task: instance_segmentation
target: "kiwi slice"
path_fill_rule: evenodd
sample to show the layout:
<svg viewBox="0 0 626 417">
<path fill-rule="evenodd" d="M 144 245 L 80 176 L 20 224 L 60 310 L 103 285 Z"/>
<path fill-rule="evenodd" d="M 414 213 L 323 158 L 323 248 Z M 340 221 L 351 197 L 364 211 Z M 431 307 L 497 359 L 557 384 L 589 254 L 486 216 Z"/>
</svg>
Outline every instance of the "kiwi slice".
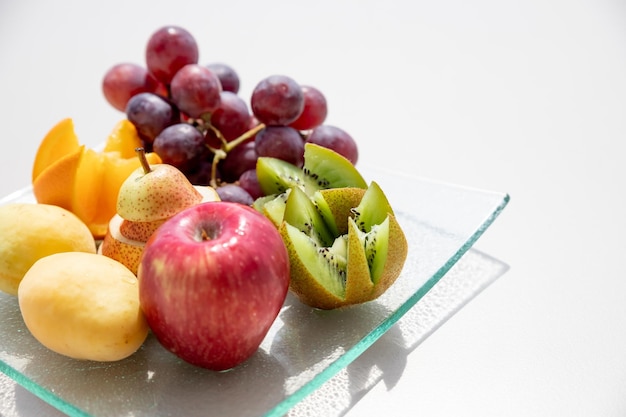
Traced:
<svg viewBox="0 0 626 417">
<path fill-rule="evenodd" d="M 311 187 L 314 183 L 309 180 L 309 184 L 306 184 L 306 178 L 303 174 L 303 170 L 288 162 L 277 158 L 269 157 L 258 157 L 256 167 L 257 177 L 262 190 L 265 195 L 269 195 L 280 194 L 293 187 L 298 187 L 303 189 Z"/>
<path fill-rule="evenodd" d="M 290 254 L 291 275 L 290 290 L 306 304 L 323 309 L 331 309 L 373 300 L 383 293 L 399 276 L 407 255 L 407 242 L 402 230 L 396 220 L 387 199 L 377 183 L 371 183 L 367 190 L 349 187 L 326 190 L 320 190 L 311 197 L 297 187 L 292 190 L 285 206 L 283 221 L 279 229 Z"/>
<path fill-rule="evenodd" d="M 296 227 L 285 222 L 281 227 L 280 231 L 289 253 L 291 274 L 290 289 L 301 301 L 314 307 L 325 309 L 330 309 L 341 306 L 341 301 L 345 299 L 346 265 L 346 257 L 329 255 L 330 249 L 321 247 L 312 239 Z"/>
<path fill-rule="evenodd" d="M 365 193 L 359 205 L 350 211 L 353 216 L 350 220 L 354 222 L 359 231 L 359 236 L 363 244 L 368 264 L 371 274 L 371 278 L 374 283 L 377 283 L 382 275 L 387 257 L 389 233 L 389 216 L 393 214 L 393 210 L 387 198 L 381 188 L 376 182 L 372 182 Z"/>
<path fill-rule="evenodd" d="M 372 181 L 362 198 L 358 206 L 352 209 L 351 212 L 357 225 L 362 232 L 369 232 L 373 225 L 381 224 L 384 221 L 388 214 L 393 214 L 393 210 L 386 196 L 380 186 L 376 182 Z"/>
<path fill-rule="evenodd" d="M 300 168 L 288 162 L 273 157 L 259 157 L 256 166 L 257 175 L 261 188 L 266 195 L 279 194 L 296 186 L 304 190 L 307 195 L 311 195 L 316 191 L 322 189 L 348 187 L 367 188 L 367 184 L 361 174 L 349 160 L 333 150 L 311 143 L 306 143 L 304 153 L 304 166 Z"/>
<path fill-rule="evenodd" d="M 252 206 L 258 211 L 266 216 L 278 228 L 282 222 L 287 199 L 291 190 L 290 189 L 282 193 L 263 196 L 258 198 L 254 201 Z"/>
<path fill-rule="evenodd" d="M 307 178 L 311 178 L 315 183 L 315 189 L 343 188 L 348 187 L 367 188 L 367 184 L 361 174 L 350 161 L 338 153 L 328 148 L 311 143 L 305 144 L 303 173 Z"/>
<path fill-rule="evenodd" d="M 361 200 L 366 190 L 354 187 L 346 187 L 342 188 L 335 188 L 320 190 L 316 191 L 311 197 L 321 215 L 330 231 L 336 236 L 342 234 L 348 233 L 348 217 L 344 214 L 350 213 Z"/>
<path fill-rule="evenodd" d="M 378 283 L 383 273 L 387 258 L 387 254 L 389 235 L 389 214 L 381 223 L 372 225 L 368 232 L 363 232 L 352 218 L 348 219 L 358 231 L 358 236 L 364 250 L 370 274 L 370 278 L 374 284 Z"/>
<path fill-rule="evenodd" d="M 258 211 L 262 213 L 263 213 L 263 207 L 270 201 L 274 199 L 278 195 L 266 195 L 268 196 L 263 196 L 258 198 L 253 202 L 252 207 Z"/>
<path fill-rule="evenodd" d="M 323 247 L 332 245 L 335 237 L 332 235 L 314 203 L 300 188 L 296 187 L 291 190 L 284 209 L 283 221 L 297 228 L 304 233 L 318 245 Z"/>
</svg>

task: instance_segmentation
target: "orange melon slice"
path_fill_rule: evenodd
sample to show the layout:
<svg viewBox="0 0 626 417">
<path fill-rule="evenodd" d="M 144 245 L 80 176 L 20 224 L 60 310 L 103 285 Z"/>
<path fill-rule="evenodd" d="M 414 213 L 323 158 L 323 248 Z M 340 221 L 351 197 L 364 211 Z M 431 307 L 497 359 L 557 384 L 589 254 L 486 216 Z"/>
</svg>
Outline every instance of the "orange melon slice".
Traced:
<svg viewBox="0 0 626 417">
<path fill-rule="evenodd" d="M 42 171 L 33 182 L 33 193 L 38 203 L 49 204 L 59 206 L 68 210 L 72 211 L 72 197 L 76 172 L 86 147 L 82 145 L 74 151 L 58 159 Z"/>
<path fill-rule="evenodd" d="M 79 142 L 74 130 L 73 119 L 67 118 L 57 123 L 46 135 L 40 144 L 33 163 L 32 174 L 32 182 L 48 167 L 62 157 L 74 152 L 80 147 Z"/>
<path fill-rule="evenodd" d="M 106 233 L 106 229 L 109 218 L 107 218 L 108 212 L 100 207 L 100 203 L 102 199 L 104 178 L 104 155 L 92 149 L 88 149 L 84 152 L 82 160 L 78 167 L 72 193 L 72 211 L 88 226 L 94 237 L 98 239 L 103 237 Z"/>
<path fill-rule="evenodd" d="M 103 152 L 109 152 L 116 151 L 120 153 L 121 157 L 125 159 L 136 158 L 136 154 L 135 149 L 142 146 L 142 142 L 134 125 L 127 119 L 122 119 L 114 128 L 106 140 Z"/>
</svg>

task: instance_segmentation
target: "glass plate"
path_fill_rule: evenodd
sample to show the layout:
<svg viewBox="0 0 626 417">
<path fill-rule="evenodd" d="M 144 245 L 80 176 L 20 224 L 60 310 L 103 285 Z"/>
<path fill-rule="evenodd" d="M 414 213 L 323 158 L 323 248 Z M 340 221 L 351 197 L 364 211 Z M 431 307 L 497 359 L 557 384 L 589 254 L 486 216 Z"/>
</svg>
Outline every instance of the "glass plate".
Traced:
<svg viewBox="0 0 626 417">
<path fill-rule="evenodd" d="M 386 193 L 409 241 L 409 255 L 401 275 L 391 288 L 376 301 L 340 310 L 323 311 L 310 308 L 289 297 L 257 353 L 242 365 L 228 372 L 216 373 L 188 365 L 163 349 L 153 337 L 149 337 L 143 347 L 128 359 L 113 363 L 77 361 L 55 354 L 39 344 L 24 326 L 15 297 L 0 293 L 0 370 L 37 396 L 70 416 L 193 416 L 281 416 L 291 411 L 311 410 L 311 401 L 329 385 L 324 383 L 335 376 L 340 377 L 349 365 L 407 313 L 466 253 L 510 201 L 507 194 L 474 189 L 363 167 L 361 171 L 366 179 L 377 181 Z M 35 201 L 29 188 L 4 197 L 0 204 L 19 201 Z M 437 303 L 460 309 L 458 301 L 445 298 Z"/>
</svg>

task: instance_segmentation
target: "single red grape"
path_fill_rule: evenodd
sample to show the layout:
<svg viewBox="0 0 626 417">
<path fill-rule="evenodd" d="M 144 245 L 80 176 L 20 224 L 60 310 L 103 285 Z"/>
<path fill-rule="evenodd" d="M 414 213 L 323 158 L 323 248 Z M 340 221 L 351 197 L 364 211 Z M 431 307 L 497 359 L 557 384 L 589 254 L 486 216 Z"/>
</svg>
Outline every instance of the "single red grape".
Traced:
<svg viewBox="0 0 626 417">
<path fill-rule="evenodd" d="M 345 131 L 337 127 L 330 125 L 320 125 L 314 129 L 307 138 L 306 141 L 312 143 L 331 149 L 342 155 L 356 165 L 358 158 L 358 147 L 356 141 Z"/>
<path fill-rule="evenodd" d="M 269 125 L 280 125 L 285 126 L 293 122 L 299 117 L 303 110 L 304 106 L 304 96 L 301 86 L 295 81 L 289 77 L 282 75 L 272 75 L 260 81 L 253 91 L 251 98 L 251 109 L 256 118 L 262 123 Z"/>
<path fill-rule="evenodd" d="M 208 68 L 217 75 L 221 83 L 223 91 L 229 91 L 236 94 L 238 93 L 240 86 L 240 80 L 238 75 L 234 69 L 228 65 L 221 63 L 212 63 L 207 65 L 207 69 Z"/>
<path fill-rule="evenodd" d="M 172 165 L 184 172 L 190 171 L 197 167 L 201 159 L 205 154 L 204 138 L 201 132 L 195 127 L 188 123 L 182 122 L 167 127 L 156 137 L 153 143 L 153 149 L 160 157 L 163 163 Z"/>
<path fill-rule="evenodd" d="M 199 56 L 198 46 L 195 38 L 186 29 L 176 26 L 164 26 L 153 33 L 149 39 L 146 48 L 146 60 L 147 68 L 151 74 L 165 85 L 169 85 L 176 72 L 184 66 L 188 64 L 197 64 Z"/>
<path fill-rule="evenodd" d="M 204 115 L 212 112 L 219 106 L 220 102 L 221 85 L 217 76 L 206 67 L 196 64 L 188 64 L 181 68 L 174 76 L 171 81 L 170 89 L 172 100 L 183 113 L 193 118 L 199 118 Z"/>
<path fill-rule="evenodd" d="M 244 189 L 251 195 L 254 200 L 265 195 L 262 190 L 262 189 L 258 180 L 257 173 L 255 168 L 244 171 L 239 178 L 239 185 Z"/>
<path fill-rule="evenodd" d="M 277 158 L 291 163 L 299 167 L 303 167 L 304 157 L 304 141 L 299 132 L 291 127 L 285 126 L 267 126 L 256 134 L 255 143 L 255 148 L 259 156 L 265 156 Z"/>
<path fill-rule="evenodd" d="M 124 112 L 127 104 L 131 97 L 142 92 L 147 92 L 156 93 L 160 88 L 160 83 L 150 74 L 146 68 L 134 63 L 119 63 L 110 68 L 104 75 L 102 83 L 102 90 L 106 100 L 111 106 L 120 111 Z"/>
<path fill-rule="evenodd" d="M 229 91 L 222 91 L 220 95 L 220 104 L 211 114 L 210 122 L 215 128 L 219 130 L 223 137 L 228 141 L 232 141 L 248 131 L 250 122 L 250 113 L 246 101 L 234 93 Z"/>
<path fill-rule="evenodd" d="M 156 136 L 160 134 L 162 130 L 171 125 L 180 121 L 180 115 L 177 108 L 165 99 L 153 93 L 145 92 L 134 95 L 128 102 L 125 110 L 127 118 L 136 128 L 141 138 L 147 143 L 151 144 Z"/>
<path fill-rule="evenodd" d="M 220 161 L 220 171 L 224 180 L 228 182 L 233 182 L 237 180 L 244 171 L 251 169 L 255 169 L 258 156 L 256 149 L 256 145 L 254 141 L 248 141 L 238 145 L 229 152 L 224 160 Z"/>
<path fill-rule="evenodd" d="M 326 98 L 319 90 L 314 87 L 308 86 L 302 86 L 302 90 L 304 95 L 304 107 L 300 116 L 293 122 L 288 125 L 298 130 L 310 130 L 322 124 L 326 118 L 328 110 Z"/>
<path fill-rule="evenodd" d="M 253 204 L 254 200 L 250 194 L 245 190 L 241 187 L 235 184 L 225 184 L 215 188 L 221 200 L 231 202 L 243 204 L 249 206 Z"/>
</svg>

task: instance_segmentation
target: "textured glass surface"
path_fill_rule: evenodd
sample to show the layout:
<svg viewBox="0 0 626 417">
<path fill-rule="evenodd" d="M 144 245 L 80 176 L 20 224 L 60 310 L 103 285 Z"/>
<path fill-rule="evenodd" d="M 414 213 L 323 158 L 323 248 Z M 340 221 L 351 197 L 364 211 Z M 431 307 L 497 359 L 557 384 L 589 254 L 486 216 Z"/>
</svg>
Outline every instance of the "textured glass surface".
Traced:
<svg viewBox="0 0 626 417">
<path fill-rule="evenodd" d="M 321 415 L 314 411 L 328 401 L 323 395 L 335 395 L 332 383 L 346 372 L 346 367 L 410 311 L 407 335 L 417 335 L 445 319 L 445 314 L 435 314 L 439 319 L 419 315 L 419 308 L 411 309 L 466 253 L 507 204 L 507 194 L 472 189 L 394 174 L 362 167 L 363 176 L 379 183 L 387 195 L 409 241 L 409 256 L 401 275 L 391 288 L 377 300 L 355 307 L 332 311 L 315 311 L 290 297 L 257 353 L 244 364 L 228 372 L 216 373 L 193 367 L 177 359 L 150 337 L 138 352 L 125 360 L 114 363 L 98 363 L 72 360 L 49 351 L 32 338 L 23 324 L 15 297 L 0 294 L 0 369 L 33 393 L 67 414 L 74 416 L 225 416 L 281 416 L 288 412 L 294 415 Z M 461 280 L 437 297 L 439 313 L 452 314 L 485 283 L 468 272 L 467 285 Z M 29 189 L 5 197 L 0 203 L 12 201 L 33 201 Z"/>
<path fill-rule="evenodd" d="M 341 417 L 361 398 L 366 395 L 379 383 L 384 383 L 387 390 L 391 389 L 402 376 L 409 353 L 419 346 L 422 342 L 472 299 L 508 270 L 508 266 L 500 261 L 474 249 L 470 249 L 437 283 L 426 295 L 422 298 L 362 354 L 327 381 L 320 387 L 291 408 L 286 415 L 290 417 Z"/>
</svg>

